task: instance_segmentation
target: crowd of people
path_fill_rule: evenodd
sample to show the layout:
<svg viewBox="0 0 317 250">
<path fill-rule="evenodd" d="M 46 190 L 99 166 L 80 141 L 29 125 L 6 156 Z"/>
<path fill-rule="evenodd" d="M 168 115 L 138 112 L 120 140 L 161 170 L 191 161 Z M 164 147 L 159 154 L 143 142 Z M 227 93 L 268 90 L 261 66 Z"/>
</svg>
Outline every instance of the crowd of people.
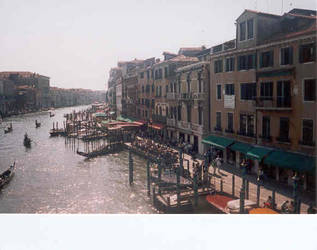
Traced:
<svg viewBox="0 0 317 250">
<path fill-rule="evenodd" d="M 156 142 L 150 139 L 145 138 L 143 139 L 136 137 L 132 142 L 132 147 L 139 149 L 143 152 L 150 157 L 158 160 L 162 163 L 166 165 L 174 165 L 178 160 L 178 153 L 169 147 Z"/>
</svg>

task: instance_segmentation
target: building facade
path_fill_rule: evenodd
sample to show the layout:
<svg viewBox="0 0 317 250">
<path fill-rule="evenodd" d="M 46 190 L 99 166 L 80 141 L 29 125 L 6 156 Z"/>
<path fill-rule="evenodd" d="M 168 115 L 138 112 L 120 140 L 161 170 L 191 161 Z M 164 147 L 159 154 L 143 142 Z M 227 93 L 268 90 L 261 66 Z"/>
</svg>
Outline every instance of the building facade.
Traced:
<svg viewBox="0 0 317 250">
<path fill-rule="evenodd" d="M 212 48 L 210 69 L 211 75 L 211 86 L 210 90 L 211 104 L 211 123 L 213 132 L 207 143 L 219 148 L 227 162 L 233 165 L 239 165 L 242 159 L 246 158 L 252 166 L 251 171 L 255 173 L 262 169 L 268 177 L 291 185 L 294 173 L 298 173 L 304 188 L 315 188 L 314 162 L 316 134 L 316 16 L 298 14 L 294 10 L 281 16 L 251 11 L 245 11 L 237 20 L 237 37 L 230 47 L 230 41 Z M 216 145 L 216 140 L 221 141 L 222 145 Z M 277 159 L 284 158 L 283 162 Z"/>
</svg>

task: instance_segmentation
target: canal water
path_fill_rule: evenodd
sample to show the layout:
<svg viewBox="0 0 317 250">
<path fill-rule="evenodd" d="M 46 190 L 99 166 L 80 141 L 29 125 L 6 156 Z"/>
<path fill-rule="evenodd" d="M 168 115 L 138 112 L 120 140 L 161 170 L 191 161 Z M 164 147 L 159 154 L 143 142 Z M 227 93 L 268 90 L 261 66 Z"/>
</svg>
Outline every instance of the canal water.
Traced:
<svg viewBox="0 0 317 250">
<path fill-rule="evenodd" d="M 55 116 L 50 118 L 48 112 L 40 112 L 16 116 L 4 119 L 0 127 L 0 172 L 4 172 L 15 160 L 16 164 L 15 175 L 11 182 L 0 192 L 0 213 L 143 213 L 157 213 L 147 195 L 146 184 L 146 160 L 134 155 L 134 184 L 131 188 L 128 183 L 128 152 L 86 160 L 84 157 L 77 155 L 69 144 L 65 144 L 65 137 L 49 138 L 49 131 L 52 127 L 53 122 L 58 122 L 60 126 L 64 120 L 63 114 L 85 109 L 87 105 L 78 107 L 64 108 L 55 110 Z M 31 149 L 26 149 L 23 145 L 23 138 L 26 131 L 33 141 Z M 13 133 L 4 134 L 4 128 L 12 123 L 13 127 Z M 42 123 L 40 128 L 35 129 L 35 119 Z"/>
</svg>

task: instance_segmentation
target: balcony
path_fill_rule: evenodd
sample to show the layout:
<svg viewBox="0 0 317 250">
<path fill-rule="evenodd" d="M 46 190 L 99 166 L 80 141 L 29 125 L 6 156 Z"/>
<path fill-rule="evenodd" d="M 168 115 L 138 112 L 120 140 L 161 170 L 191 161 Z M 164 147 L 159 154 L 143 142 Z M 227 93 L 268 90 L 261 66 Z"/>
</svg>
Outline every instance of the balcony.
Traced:
<svg viewBox="0 0 317 250">
<path fill-rule="evenodd" d="M 257 97 L 255 100 L 255 106 L 257 110 L 264 110 L 269 111 L 267 110 L 272 110 L 279 111 L 277 110 L 284 111 L 290 111 L 292 110 L 291 101 L 291 96 L 281 96 L 273 98 L 263 97 Z"/>
<path fill-rule="evenodd" d="M 173 119 L 167 119 L 166 122 L 167 122 L 167 126 L 173 127 L 177 127 L 177 120 Z"/>
<path fill-rule="evenodd" d="M 286 137 L 276 137 L 276 140 L 281 143 L 287 143 L 287 144 L 291 143 L 291 142 L 290 138 Z"/>
<path fill-rule="evenodd" d="M 167 93 L 167 96 L 166 96 L 168 100 L 174 100 L 178 99 L 179 93 L 171 92 Z"/>
<path fill-rule="evenodd" d="M 191 127 L 189 122 L 182 121 L 178 121 L 178 128 L 185 130 L 191 130 Z"/>
<path fill-rule="evenodd" d="M 301 145 L 306 146 L 315 147 L 315 142 L 313 141 L 304 141 L 300 140 L 299 143 Z"/>
<path fill-rule="evenodd" d="M 202 101 L 206 100 L 208 96 L 207 97 L 207 93 L 191 92 L 189 93 L 182 93 L 178 94 L 178 96 L 176 98 L 178 97 L 179 100 L 185 100 L 183 101 L 189 100 L 194 101 L 192 100 L 197 100 L 198 102 L 198 100 Z"/>
<path fill-rule="evenodd" d="M 152 117 L 153 122 L 156 122 L 166 124 L 167 120 L 165 116 L 157 115 L 153 114 Z"/>
<path fill-rule="evenodd" d="M 203 126 L 198 124 L 191 123 L 190 126 L 192 131 L 200 134 L 203 134 L 204 130 L 203 131 Z"/>
<path fill-rule="evenodd" d="M 254 138 L 255 136 L 255 134 L 251 131 L 252 132 L 241 131 L 241 130 L 236 133 L 241 136 L 250 137 Z"/>
</svg>

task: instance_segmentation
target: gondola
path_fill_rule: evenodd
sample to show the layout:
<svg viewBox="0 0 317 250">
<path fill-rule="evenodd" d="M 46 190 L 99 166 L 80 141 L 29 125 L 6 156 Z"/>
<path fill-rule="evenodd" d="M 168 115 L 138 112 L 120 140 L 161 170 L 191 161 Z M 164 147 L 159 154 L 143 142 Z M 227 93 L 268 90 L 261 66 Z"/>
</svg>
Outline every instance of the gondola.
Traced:
<svg viewBox="0 0 317 250">
<path fill-rule="evenodd" d="M 13 131 L 12 122 L 9 127 L 5 128 L 4 133 L 6 133 L 4 134 L 9 133 Z"/>
<path fill-rule="evenodd" d="M 37 121 L 36 119 L 35 124 L 36 128 L 39 128 L 41 125 L 41 123 L 37 122 Z"/>
<path fill-rule="evenodd" d="M 30 146 L 31 148 L 31 139 L 29 138 L 27 134 L 25 134 L 23 143 L 25 147 L 29 148 Z"/>
<path fill-rule="evenodd" d="M 2 189 L 5 185 L 9 183 L 14 175 L 15 161 L 14 164 L 7 169 L 7 170 L 0 174 L 0 189 Z"/>
</svg>

